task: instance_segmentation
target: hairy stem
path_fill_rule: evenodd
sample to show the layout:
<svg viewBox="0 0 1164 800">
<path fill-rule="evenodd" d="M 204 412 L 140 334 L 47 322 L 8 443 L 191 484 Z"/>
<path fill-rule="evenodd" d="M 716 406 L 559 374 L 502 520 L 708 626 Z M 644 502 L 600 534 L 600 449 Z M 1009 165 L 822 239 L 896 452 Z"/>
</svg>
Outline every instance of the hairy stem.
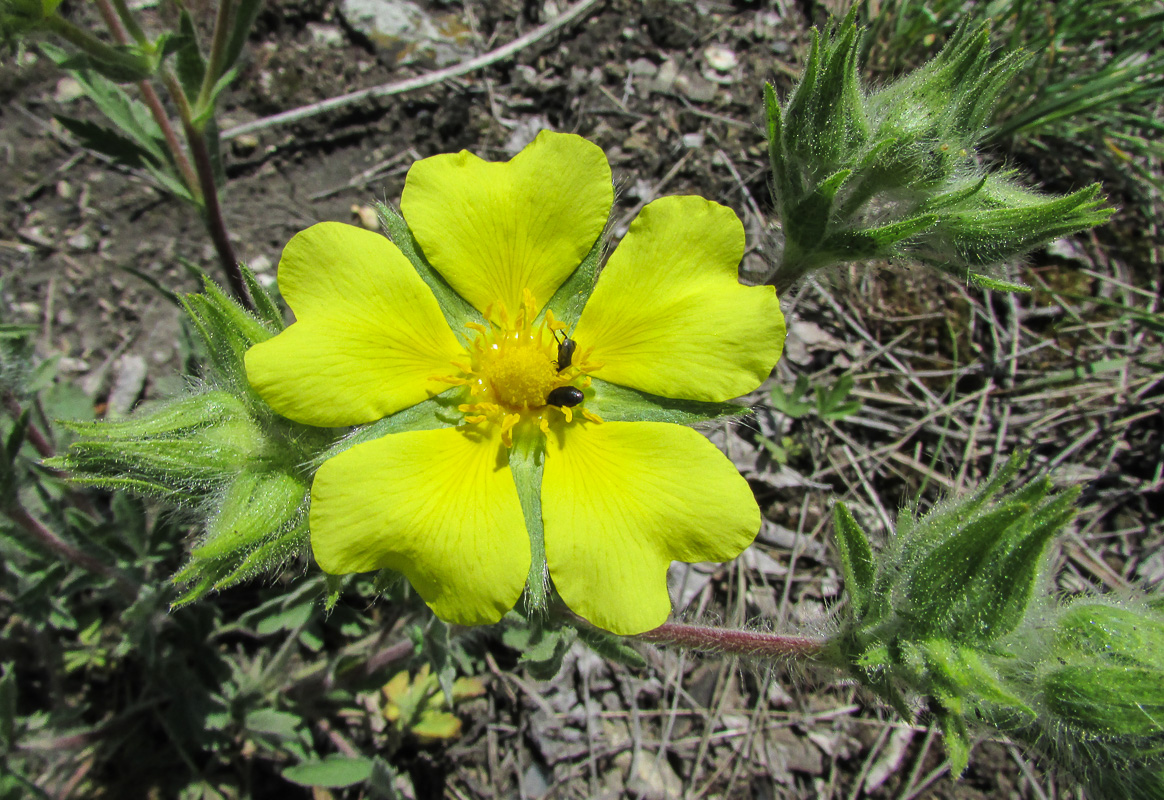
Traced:
<svg viewBox="0 0 1164 800">
<path fill-rule="evenodd" d="M 13 502 L 6 510 L 6 515 L 32 536 L 42 547 L 65 560 L 87 571 L 111 580 L 128 599 L 136 598 L 139 586 L 118 570 L 93 556 L 82 551 L 65 541 L 33 516 L 19 503 Z"/>
<path fill-rule="evenodd" d="M 230 242 L 223 217 L 209 151 L 204 133 L 195 126 L 189 100 L 172 70 L 164 69 L 162 73 L 163 80 L 177 108 L 194 162 L 203 200 L 203 218 L 233 294 L 247 310 L 253 310 L 254 306 L 247 290 L 238 261 Z"/>
<path fill-rule="evenodd" d="M 825 640 L 807 637 L 791 636 L 736 629 L 691 625 L 669 622 L 653 630 L 640 634 L 635 638 L 652 643 L 731 655 L 774 658 L 781 657 L 811 658 L 821 653 L 825 646 Z"/>
</svg>

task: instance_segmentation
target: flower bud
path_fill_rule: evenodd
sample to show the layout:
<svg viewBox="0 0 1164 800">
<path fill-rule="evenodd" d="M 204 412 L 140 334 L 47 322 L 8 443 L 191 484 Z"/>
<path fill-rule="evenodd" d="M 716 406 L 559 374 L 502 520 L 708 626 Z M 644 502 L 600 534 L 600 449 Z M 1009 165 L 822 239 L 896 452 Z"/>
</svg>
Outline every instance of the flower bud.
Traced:
<svg viewBox="0 0 1164 800">
<path fill-rule="evenodd" d="M 1065 197 L 1048 197 L 1020 188 L 1010 174 L 985 174 L 975 150 L 1002 90 L 1023 62 L 1017 53 L 996 60 L 990 52 L 988 28 L 958 31 L 934 60 L 878 91 L 863 91 L 858 81 L 856 60 L 862 38 L 851 12 L 841 24 L 813 36 L 812 48 L 801 79 L 782 106 L 770 85 L 765 93 L 773 194 L 781 223 L 779 266 L 769 280 L 781 291 L 815 268 L 855 260 L 909 257 L 990 288 L 1012 290 L 1023 288 L 991 277 L 991 269 L 1051 239 L 1098 225 L 1109 217 L 1097 184 Z"/>
<path fill-rule="evenodd" d="M 1051 713 L 1067 724 L 1075 726 L 1085 733 L 1105 737 L 1150 737 L 1161 733 L 1161 722 L 1164 718 L 1164 669 L 1126 666 L 1093 666 L 1073 665 L 1052 671 L 1041 683 L 1044 702 Z"/>
</svg>

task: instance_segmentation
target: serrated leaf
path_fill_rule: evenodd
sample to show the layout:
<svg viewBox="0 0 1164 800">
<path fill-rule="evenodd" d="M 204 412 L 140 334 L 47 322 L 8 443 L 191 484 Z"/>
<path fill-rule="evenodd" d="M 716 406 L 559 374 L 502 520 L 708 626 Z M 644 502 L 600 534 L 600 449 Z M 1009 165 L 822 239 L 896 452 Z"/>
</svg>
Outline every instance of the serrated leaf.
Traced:
<svg viewBox="0 0 1164 800">
<path fill-rule="evenodd" d="M 156 163 L 165 163 L 168 157 L 165 152 L 165 138 L 145 106 L 132 98 L 116 85 L 102 76 L 86 70 L 76 70 L 74 75 L 87 95 L 98 108 L 116 127 L 134 140 L 144 149 L 150 153 Z M 65 51 L 48 43 L 40 43 L 41 50 L 59 66 L 65 63 L 69 56 Z"/>
<path fill-rule="evenodd" d="M 808 377 L 804 375 L 799 375 L 790 393 L 786 393 L 782 387 L 778 385 L 774 387 L 770 393 L 770 401 L 773 408 L 792 418 L 800 418 L 811 412 L 814 407 L 812 401 L 803 399 L 811 389 Z"/>
<path fill-rule="evenodd" d="M 855 618 L 862 618 L 869 609 L 876 570 L 876 564 L 868 539 L 844 503 L 838 501 L 834 507 L 834 524 L 835 538 L 841 558 L 845 588 L 851 597 Z"/>
<path fill-rule="evenodd" d="M 54 118 L 68 131 L 75 136 L 83 147 L 113 158 L 119 163 L 130 168 L 141 169 L 154 162 L 155 155 L 131 138 L 99 124 L 61 114 L 55 114 Z"/>
<path fill-rule="evenodd" d="M 246 42 L 251 29 L 262 7 L 262 0 L 240 0 L 236 7 L 227 44 L 223 52 L 221 68 L 223 74 L 232 69 L 239 57 Z M 214 76 L 220 80 L 221 76 Z"/>
<path fill-rule="evenodd" d="M 579 639 L 601 656 L 611 661 L 635 668 L 645 668 L 647 663 L 641 654 L 622 638 L 610 633 L 586 626 L 581 626 L 576 629 Z"/>
<path fill-rule="evenodd" d="M 322 760 L 303 763 L 283 770 L 282 777 L 291 782 L 304 786 L 328 788 L 344 788 L 366 781 L 371 776 L 373 768 L 373 759 L 361 757 L 331 756 Z"/>
<path fill-rule="evenodd" d="M 193 103 L 199 95 L 205 73 L 206 65 L 201 53 L 198 38 L 197 29 L 187 8 L 180 7 L 178 43 L 172 47 L 175 54 L 175 71 L 189 102 Z"/>
</svg>

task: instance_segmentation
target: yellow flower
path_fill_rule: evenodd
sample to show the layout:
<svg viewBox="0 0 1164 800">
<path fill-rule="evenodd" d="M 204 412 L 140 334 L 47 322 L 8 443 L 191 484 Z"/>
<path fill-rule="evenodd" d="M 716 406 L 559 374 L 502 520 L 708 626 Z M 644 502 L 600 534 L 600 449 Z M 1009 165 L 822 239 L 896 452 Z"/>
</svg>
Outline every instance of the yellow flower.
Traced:
<svg viewBox="0 0 1164 800">
<path fill-rule="evenodd" d="M 339 223 L 319 223 L 291 239 L 279 263 L 279 287 L 298 320 L 282 333 L 247 352 L 247 374 L 256 391 L 281 415 L 315 426 L 350 426 L 387 419 L 389 434 L 353 446 L 325 462 L 314 478 L 310 518 L 312 549 L 321 568 L 333 575 L 386 568 L 402 572 L 439 617 L 460 624 L 494 623 L 516 604 L 528 582 L 532 594 L 541 591 L 546 571 L 562 601 L 591 623 L 618 634 L 633 634 L 661 625 L 671 612 L 665 578 L 671 561 L 724 561 L 748 547 L 759 528 L 760 513 L 748 485 L 725 457 L 694 429 L 660 420 L 686 419 L 674 409 L 728 400 L 759 387 L 780 355 L 785 327 L 773 288 L 740 286 L 736 273 L 744 248 L 744 229 L 732 210 L 697 197 L 667 197 L 646 205 L 608 261 L 579 316 L 573 309 L 591 287 L 572 277 L 600 239 L 614 199 L 610 168 L 600 148 L 576 135 L 545 132 L 509 162 L 490 164 L 465 151 L 419 160 L 408 173 L 400 207 L 423 257 L 413 261 L 383 236 Z"/>
</svg>

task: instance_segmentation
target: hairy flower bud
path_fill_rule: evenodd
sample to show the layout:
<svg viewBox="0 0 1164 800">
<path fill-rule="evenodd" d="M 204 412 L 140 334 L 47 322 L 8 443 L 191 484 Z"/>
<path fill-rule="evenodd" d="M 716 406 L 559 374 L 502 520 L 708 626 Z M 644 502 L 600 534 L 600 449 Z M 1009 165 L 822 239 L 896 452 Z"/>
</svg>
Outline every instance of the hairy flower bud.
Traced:
<svg viewBox="0 0 1164 800">
<path fill-rule="evenodd" d="M 154 410 L 123 420 L 64 424 L 79 436 L 64 455 L 49 463 L 70 472 L 74 480 L 101 488 L 134 490 L 195 511 L 207 524 L 186 566 L 172 580 L 187 588 L 179 603 L 189 602 L 214 589 L 221 589 L 260 572 L 275 568 L 306 547 L 311 464 L 336 438 L 330 430 L 303 426 L 279 416 L 249 387 L 243 361 L 246 350 L 282 329 L 281 315 L 270 297 L 244 272 L 258 311 L 253 315 L 208 281 L 203 293 L 182 299 L 207 360 L 206 388 L 190 396 L 163 401 Z"/>
<path fill-rule="evenodd" d="M 770 85 L 765 92 L 773 192 L 782 225 L 782 250 L 772 283 L 782 290 L 813 269 L 851 260 L 909 257 L 990 288 L 1014 290 L 1022 287 L 991 277 L 999 265 L 1053 239 L 1097 225 L 1108 218 L 1097 184 L 1065 197 L 1048 197 L 1021 188 L 1011 174 L 985 173 L 975 150 L 1001 91 L 1022 64 L 1023 56 L 992 57 L 987 27 L 959 31 L 934 60 L 878 91 L 864 91 L 859 83 L 856 60 L 861 38 L 852 11 L 840 25 L 814 36 L 802 78 L 782 106 Z"/>
<path fill-rule="evenodd" d="M 951 502 L 917 519 L 903 513 L 894 540 L 876 559 L 863 532 L 843 504 L 837 504 L 835 516 L 846 586 L 852 600 L 841 632 L 833 639 L 834 655 L 858 680 L 899 709 L 908 709 L 907 696 L 927 697 L 944 733 L 954 772 L 960 772 L 966 765 L 969 748 L 968 720 L 983 706 L 1009 719 L 1029 724 L 1035 715 L 1033 701 L 1019 692 L 995 658 L 999 640 L 1019 627 L 1029 612 L 1048 543 L 1075 514 L 1072 505 L 1078 490 L 1054 494 L 1046 477 L 997 498 L 1026 458 L 1019 453 L 977 493 Z"/>
</svg>

